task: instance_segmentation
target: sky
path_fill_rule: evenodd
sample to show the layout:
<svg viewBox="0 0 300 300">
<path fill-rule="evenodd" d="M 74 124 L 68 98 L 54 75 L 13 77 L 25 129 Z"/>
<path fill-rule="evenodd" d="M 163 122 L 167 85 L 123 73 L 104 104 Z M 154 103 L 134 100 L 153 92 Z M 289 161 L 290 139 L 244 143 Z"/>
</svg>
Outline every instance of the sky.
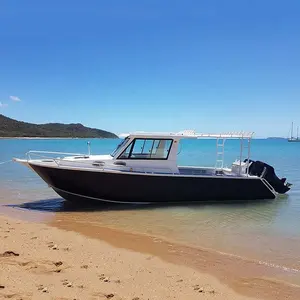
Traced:
<svg viewBox="0 0 300 300">
<path fill-rule="evenodd" d="M 276 136 L 288 136 L 292 121 L 300 126 L 300 0 L 211 0 L 201 1 L 181 0 L 118 0 L 104 1 L 100 0 L 72 1 L 0 0 L 0 113 L 15 119 L 36 123 L 58 122 L 69 123 L 78 123 L 118 133 L 136 131 L 178 131 L 186 129 L 192 129 L 201 132 L 255 131 L 257 137 Z"/>
</svg>

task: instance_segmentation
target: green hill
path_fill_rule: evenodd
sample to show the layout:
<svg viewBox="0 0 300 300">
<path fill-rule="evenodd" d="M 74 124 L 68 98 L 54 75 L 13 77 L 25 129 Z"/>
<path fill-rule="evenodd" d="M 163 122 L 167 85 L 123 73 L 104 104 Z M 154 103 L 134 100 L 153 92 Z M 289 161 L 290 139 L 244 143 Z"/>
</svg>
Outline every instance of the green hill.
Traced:
<svg viewBox="0 0 300 300">
<path fill-rule="evenodd" d="M 28 123 L 19 121 L 12 119 L 0 114 L 0 137 L 57 137 L 64 138 L 62 137 L 75 138 L 118 138 L 115 134 L 110 132 L 98 129 L 85 127 L 81 124 L 63 124 L 59 123 L 37 124 Z"/>
</svg>

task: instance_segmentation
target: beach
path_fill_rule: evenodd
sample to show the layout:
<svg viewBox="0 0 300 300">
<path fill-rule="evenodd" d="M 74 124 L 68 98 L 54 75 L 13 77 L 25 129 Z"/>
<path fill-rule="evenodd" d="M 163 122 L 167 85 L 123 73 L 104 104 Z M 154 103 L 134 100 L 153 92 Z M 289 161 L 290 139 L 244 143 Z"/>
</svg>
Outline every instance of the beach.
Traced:
<svg viewBox="0 0 300 300">
<path fill-rule="evenodd" d="M 0 300 L 90 300 L 102 299 L 127 300 L 300 300 L 300 148 L 299 127 L 300 1 L 127 1 L 36 1 L 32 2 L 1 1 L 0 32 L 1 36 L 0 147 Z"/>
<path fill-rule="evenodd" d="M 0 299 L 129 299 L 133 300 L 156 299 L 237 299 L 241 300 L 252 299 L 238 294 L 212 276 L 187 267 L 166 262 L 154 256 L 114 247 L 103 241 L 86 237 L 78 233 L 63 230 L 41 224 L 27 222 L 14 219 L 1 215 L 0 220 L 1 243 L 0 248 Z"/>
</svg>

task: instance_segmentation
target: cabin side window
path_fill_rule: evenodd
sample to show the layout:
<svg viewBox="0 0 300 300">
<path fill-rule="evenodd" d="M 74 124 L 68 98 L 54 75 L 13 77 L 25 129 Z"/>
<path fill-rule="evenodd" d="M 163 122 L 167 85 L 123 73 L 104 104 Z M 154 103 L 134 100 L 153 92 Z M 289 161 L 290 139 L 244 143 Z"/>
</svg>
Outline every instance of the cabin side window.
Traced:
<svg viewBox="0 0 300 300">
<path fill-rule="evenodd" d="M 173 140 L 169 139 L 135 139 L 123 152 L 118 158 L 121 159 L 139 159 L 164 160 L 168 159 L 169 154 Z"/>
<path fill-rule="evenodd" d="M 115 156 L 120 148 L 128 142 L 129 138 L 127 136 L 125 139 L 120 142 L 116 148 L 110 155 L 113 157 L 115 157 Z"/>
<path fill-rule="evenodd" d="M 134 143 L 135 142 L 131 142 L 121 154 L 118 158 L 121 159 L 128 159 L 131 152 L 132 147 Z"/>
</svg>

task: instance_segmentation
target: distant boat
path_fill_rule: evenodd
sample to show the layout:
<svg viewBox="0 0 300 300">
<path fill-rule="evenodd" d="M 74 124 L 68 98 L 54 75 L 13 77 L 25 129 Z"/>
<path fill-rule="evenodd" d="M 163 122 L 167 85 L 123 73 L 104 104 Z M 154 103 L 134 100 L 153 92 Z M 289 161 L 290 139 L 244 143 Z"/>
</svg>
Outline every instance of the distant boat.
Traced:
<svg viewBox="0 0 300 300">
<path fill-rule="evenodd" d="M 288 138 L 288 142 L 300 142 L 299 135 L 299 126 L 297 126 L 297 135 L 295 138 L 293 135 L 293 121 L 292 123 L 291 132 L 291 136 L 292 137 Z"/>
</svg>

